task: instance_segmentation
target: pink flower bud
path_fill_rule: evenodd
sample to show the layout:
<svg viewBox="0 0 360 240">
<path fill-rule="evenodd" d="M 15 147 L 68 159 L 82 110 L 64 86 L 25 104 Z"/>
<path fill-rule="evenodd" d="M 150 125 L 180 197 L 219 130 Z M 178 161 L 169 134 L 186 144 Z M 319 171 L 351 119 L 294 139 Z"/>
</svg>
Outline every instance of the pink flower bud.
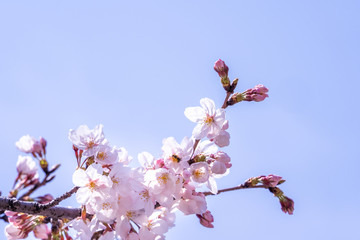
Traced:
<svg viewBox="0 0 360 240">
<path fill-rule="evenodd" d="M 248 101 L 254 101 L 258 102 L 263 101 L 267 96 L 268 98 L 268 93 L 267 95 L 268 90 L 264 85 L 258 84 L 260 85 L 256 85 L 254 88 L 246 90 L 246 91 L 242 93 L 243 97 L 243 100 Z"/>
<path fill-rule="evenodd" d="M 214 65 L 214 70 L 218 73 L 221 78 L 227 78 L 229 69 L 227 65 L 226 66 L 225 62 L 220 59 L 216 61 Z"/>
<path fill-rule="evenodd" d="M 204 226 L 205 227 L 210 228 L 214 228 L 213 224 L 212 224 L 214 221 L 214 219 L 210 211 L 208 209 L 206 212 L 201 215 L 200 214 L 196 214 L 196 215 L 200 220 L 200 224 Z"/>
<path fill-rule="evenodd" d="M 294 202 L 293 200 L 289 198 L 284 195 L 280 197 L 279 198 L 281 206 L 281 210 L 285 213 L 289 213 L 287 214 L 292 215 L 294 210 Z"/>
<path fill-rule="evenodd" d="M 261 182 L 262 180 L 263 185 L 269 187 L 276 187 L 278 184 L 280 180 L 281 182 L 282 177 L 271 174 L 267 176 L 262 176 L 260 179 Z"/>
<path fill-rule="evenodd" d="M 44 153 L 45 154 L 46 154 L 46 150 L 47 142 L 43 137 L 40 137 L 39 141 L 41 146 Z"/>
<path fill-rule="evenodd" d="M 155 169 L 161 168 L 165 167 L 164 160 L 162 159 L 157 159 L 155 162 Z"/>
</svg>

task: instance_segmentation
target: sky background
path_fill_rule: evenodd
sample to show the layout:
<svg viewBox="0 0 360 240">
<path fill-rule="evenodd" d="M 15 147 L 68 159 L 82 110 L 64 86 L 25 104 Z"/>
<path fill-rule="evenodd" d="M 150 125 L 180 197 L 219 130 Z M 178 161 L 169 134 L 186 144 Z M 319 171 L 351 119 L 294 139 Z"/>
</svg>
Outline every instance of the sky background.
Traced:
<svg viewBox="0 0 360 240">
<path fill-rule="evenodd" d="M 218 181 L 219 188 L 231 187 L 243 183 L 247 178 L 260 175 L 277 174 L 288 180 L 280 188 L 295 201 L 294 215 L 290 216 L 281 212 L 279 201 L 264 189 L 249 189 L 208 197 L 208 206 L 215 218 L 215 229 L 206 229 L 199 224 L 196 217 L 178 214 L 176 226 L 167 233 L 167 239 L 348 239 L 360 239 L 360 194 L 358 184 L 360 147 L 359 104 L 357 92 L 360 88 L 360 1 L 323 0 L 281 1 L 257 0 L 253 1 L 88 1 L 0 1 L 0 111 L 0 142 L 1 160 L 0 189 L 6 196 L 16 176 L 16 164 L 19 153 L 14 144 L 23 135 L 42 136 L 48 140 L 47 155 L 50 164 L 62 164 L 54 181 L 32 196 L 49 193 L 56 197 L 73 188 L 71 177 L 76 165 L 71 143 L 67 138 L 69 130 L 85 123 L 91 128 L 100 123 L 104 125 L 105 135 L 113 145 L 125 147 L 135 159 L 139 152 L 147 151 L 156 156 L 161 156 L 162 139 L 173 135 L 179 142 L 185 136 L 190 136 L 194 125 L 183 114 L 185 107 L 198 106 L 200 98 L 209 97 L 220 107 L 225 95 L 213 66 L 219 57 L 230 67 L 230 79 L 239 78 L 238 91 L 243 91 L 260 83 L 268 87 L 270 97 L 261 103 L 246 102 L 228 108 L 226 114 L 230 124 L 231 145 L 224 149 L 232 158 L 231 173 Z M 78 207 L 73 197 L 60 205 Z M 0 229 L 6 225 L 0 222 Z M 0 232 L 0 239 L 5 238 Z"/>
</svg>

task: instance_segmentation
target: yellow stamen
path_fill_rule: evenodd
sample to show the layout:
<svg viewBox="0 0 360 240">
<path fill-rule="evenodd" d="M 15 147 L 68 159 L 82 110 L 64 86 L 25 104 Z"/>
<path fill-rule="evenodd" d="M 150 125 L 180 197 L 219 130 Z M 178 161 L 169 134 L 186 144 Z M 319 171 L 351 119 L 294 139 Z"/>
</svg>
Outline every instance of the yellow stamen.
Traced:
<svg viewBox="0 0 360 240">
<path fill-rule="evenodd" d="M 167 173 L 165 173 L 163 174 L 156 179 L 162 184 L 166 184 L 168 180 L 168 178 L 169 178 Z"/>
</svg>

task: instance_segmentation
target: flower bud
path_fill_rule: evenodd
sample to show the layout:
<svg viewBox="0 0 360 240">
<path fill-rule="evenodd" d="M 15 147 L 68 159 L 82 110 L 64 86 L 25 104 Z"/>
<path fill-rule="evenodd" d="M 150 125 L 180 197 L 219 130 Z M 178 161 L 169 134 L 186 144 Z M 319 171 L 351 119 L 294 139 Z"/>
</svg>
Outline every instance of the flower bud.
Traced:
<svg viewBox="0 0 360 240">
<path fill-rule="evenodd" d="M 268 90 L 264 85 L 258 84 L 260 85 L 256 85 L 254 88 L 246 90 L 246 91 L 242 93 L 244 95 L 244 99 L 242 100 L 249 101 L 254 101 L 258 102 L 263 101 L 267 96 L 268 98 L 268 93 L 267 95 Z"/>
<path fill-rule="evenodd" d="M 46 154 L 46 150 L 47 142 L 43 137 L 40 137 L 39 141 L 42 148 L 43 153 Z"/>
<path fill-rule="evenodd" d="M 284 195 L 280 197 L 279 198 L 281 206 L 281 210 L 285 213 L 289 213 L 287 214 L 292 215 L 294 210 L 294 201 L 290 198 L 289 198 Z"/>
<path fill-rule="evenodd" d="M 210 211 L 207 210 L 206 212 L 200 215 L 201 214 L 196 214 L 196 215 L 200 220 L 200 224 L 204 226 L 205 227 L 210 228 L 214 228 L 213 224 L 212 224 L 214 221 L 214 219 Z"/>
<path fill-rule="evenodd" d="M 226 79 L 228 77 L 228 73 L 229 69 L 227 65 L 226 66 L 225 62 L 220 59 L 216 61 L 214 65 L 214 69 L 219 75 L 222 79 Z"/>
<path fill-rule="evenodd" d="M 278 184 L 282 179 L 282 177 L 271 174 L 267 176 L 262 176 L 260 179 L 261 182 L 262 180 L 263 185 L 267 187 L 276 187 Z"/>
</svg>

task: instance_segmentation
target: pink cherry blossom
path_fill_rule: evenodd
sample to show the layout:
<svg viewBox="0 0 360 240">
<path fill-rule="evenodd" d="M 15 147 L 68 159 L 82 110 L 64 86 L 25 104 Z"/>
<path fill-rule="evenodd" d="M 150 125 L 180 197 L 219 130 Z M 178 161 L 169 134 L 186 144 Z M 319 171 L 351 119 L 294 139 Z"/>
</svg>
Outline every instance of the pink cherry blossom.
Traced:
<svg viewBox="0 0 360 240">
<path fill-rule="evenodd" d="M 36 162 L 29 156 L 20 156 L 19 154 L 17 163 L 16 165 L 17 171 L 19 174 L 30 175 L 34 175 L 36 174 L 38 169 L 37 170 Z"/>
<path fill-rule="evenodd" d="M 86 170 L 86 171 L 82 169 L 78 169 L 74 172 L 72 181 L 74 185 L 80 187 L 76 194 L 76 200 L 81 204 L 85 204 L 89 202 L 92 198 L 98 196 L 103 191 L 109 190 L 112 185 L 110 178 L 102 174 L 102 170 L 100 165 L 92 164 Z"/>
<path fill-rule="evenodd" d="M 193 182 L 200 183 L 204 183 L 208 181 L 209 177 L 209 165 L 205 162 L 197 162 L 199 163 L 195 163 L 190 166 L 191 179 Z"/>
<path fill-rule="evenodd" d="M 94 155 L 96 151 L 98 146 L 104 142 L 105 138 L 103 132 L 103 125 L 99 124 L 101 125 L 98 125 L 92 130 L 89 129 L 88 126 L 84 125 L 79 126 L 76 130 L 70 130 L 68 136 L 70 141 L 79 149 L 84 150 L 83 155 L 85 156 L 89 156 Z"/>
<path fill-rule="evenodd" d="M 24 135 L 26 136 L 22 136 L 15 144 L 17 148 L 21 151 L 25 153 L 30 153 L 34 154 L 36 153 L 40 155 L 42 154 L 43 147 L 45 150 L 46 144 L 46 140 L 44 145 L 44 140 L 41 136 L 40 139 L 40 141 L 36 140 L 35 138 L 28 135 Z"/>
<path fill-rule="evenodd" d="M 176 142 L 175 138 L 171 137 L 170 137 L 163 140 L 163 147 L 162 145 L 164 163 L 167 168 L 175 172 L 176 173 L 180 173 L 183 169 L 188 167 L 188 165 L 187 161 L 189 160 L 193 150 L 194 140 L 194 139 L 185 137 L 180 144 Z"/>
<path fill-rule="evenodd" d="M 220 132 L 223 125 L 225 121 L 225 113 L 224 109 L 216 109 L 215 104 L 212 99 L 206 98 L 201 98 L 200 103 L 201 107 L 189 107 L 185 109 L 185 115 L 190 121 L 198 123 L 197 124 L 193 131 L 193 135 L 195 139 L 201 139 L 209 134 L 213 137 L 217 136 Z"/>
</svg>

